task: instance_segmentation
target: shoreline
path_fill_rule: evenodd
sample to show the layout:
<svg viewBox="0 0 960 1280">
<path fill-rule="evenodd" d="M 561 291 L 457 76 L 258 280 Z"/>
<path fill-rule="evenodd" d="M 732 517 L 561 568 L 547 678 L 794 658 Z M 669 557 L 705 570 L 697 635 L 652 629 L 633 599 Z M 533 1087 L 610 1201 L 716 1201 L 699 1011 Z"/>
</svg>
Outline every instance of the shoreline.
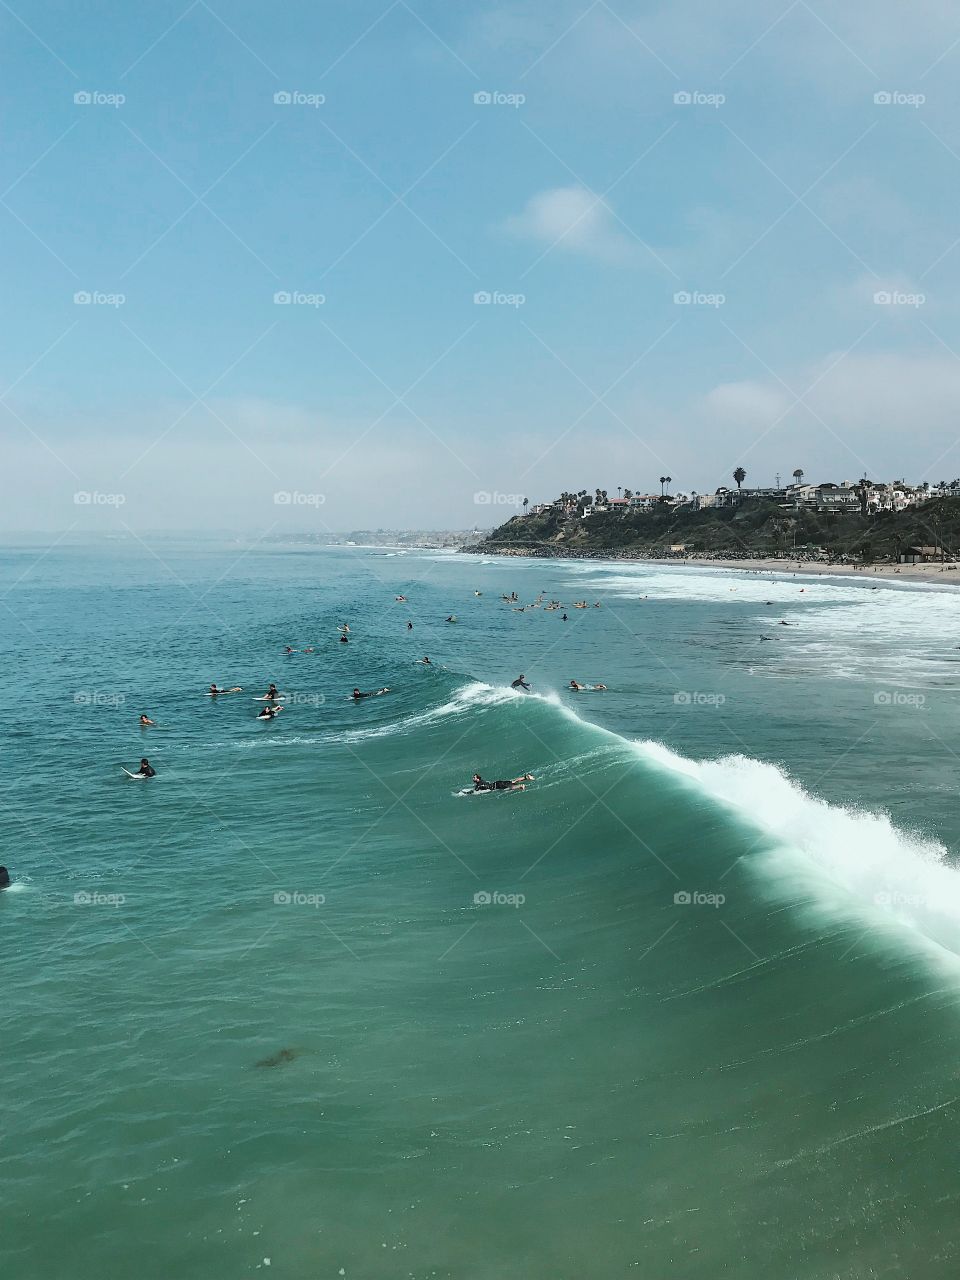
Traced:
<svg viewBox="0 0 960 1280">
<path fill-rule="evenodd" d="M 496 550 L 484 547 L 464 549 L 468 554 L 498 556 L 506 559 L 520 557 L 624 563 L 681 568 L 690 565 L 698 567 L 787 576 L 799 574 L 828 577 L 842 576 L 863 580 L 882 580 L 892 582 L 918 582 L 947 587 L 960 586 L 960 564 L 935 562 L 897 565 L 893 564 L 866 565 L 832 564 L 821 561 L 766 557 L 745 559 L 693 556 L 651 556 L 618 554 L 613 548 L 608 552 L 590 550 L 580 554 L 561 552 L 551 555 L 538 550 L 528 552 L 517 549 Z"/>
</svg>

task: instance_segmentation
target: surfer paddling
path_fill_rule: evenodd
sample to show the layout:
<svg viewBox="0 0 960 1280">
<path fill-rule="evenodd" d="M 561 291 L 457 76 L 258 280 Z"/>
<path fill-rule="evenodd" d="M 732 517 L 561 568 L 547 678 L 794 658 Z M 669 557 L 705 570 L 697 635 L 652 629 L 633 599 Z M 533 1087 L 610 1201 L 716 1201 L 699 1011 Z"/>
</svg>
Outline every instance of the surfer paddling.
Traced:
<svg viewBox="0 0 960 1280">
<path fill-rule="evenodd" d="M 139 723 L 141 727 L 151 726 L 155 726 L 155 722 L 144 714 L 141 714 L 139 718 Z"/>
<path fill-rule="evenodd" d="M 601 683 L 590 685 L 583 684 L 571 679 L 568 688 L 573 691 L 599 691 L 606 690 L 607 686 Z"/>
<path fill-rule="evenodd" d="M 384 687 L 374 691 L 362 691 L 358 688 L 354 688 L 352 695 L 353 701 L 358 701 L 365 698 L 382 695 L 390 691 L 389 687 Z"/>
<path fill-rule="evenodd" d="M 269 705 L 262 708 L 258 713 L 256 718 L 260 718 L 270 720 L 276 717 L 284 708 L 277 705 Z"/>
<path fill-rule="evenodd" d="M 214 683 L 210 685 L 208 692 L 209 696 L 216 696 L 222 694 L 237 693 L 242 691 L 242 687 L 236 686 L 228 688 L 220 687 Z"/>
<path fill-rule="evenodd" d="M 472 778 L 474 792 L 524 790 L 526 781 L 535 780 L 532 774 L 527 773 L 516 778 L 507 780 L 485 781 L 479 773 L 475 773 Z"/>
</svg>

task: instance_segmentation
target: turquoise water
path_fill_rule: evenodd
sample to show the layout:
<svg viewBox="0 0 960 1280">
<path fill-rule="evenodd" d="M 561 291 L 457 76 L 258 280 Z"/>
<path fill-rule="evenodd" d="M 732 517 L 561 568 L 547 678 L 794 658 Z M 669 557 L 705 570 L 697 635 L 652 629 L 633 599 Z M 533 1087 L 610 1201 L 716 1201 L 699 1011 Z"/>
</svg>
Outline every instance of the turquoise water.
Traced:
<svg viewBox="0 0 960 1280">
<path fill-rule="evenodd" d="M 956 865 L 958 595 L 946 590 L 693 569 L 168 542 L 0 551 L 0 641 L 11 690 L 3 710 L 3 856 L 16 884 L 0 897 L 4 1095 L 0 1270 L 17 1280 L 281 1277 L 655 1277 L 824 1280 L 957 1276 L 957 1063 L 960 1050 L 960 877 Z M 526 793 L 457 798 L 475 769 L 490 777 L 536 774 Z M 256 723 L 253 700 L 273 680 L 291 696 L 276 722 Z M 500 597 L 563 599 L 568 612 L 514 612 Z M 159 773 L 150 783 L 123 778 L 146 753 Z M 606 693 L 565 693 L 570 678 L 609 685 Z M 245 691 L 215 700 L 202 695 L 213 680 Z M 353 685 L 392 693 L 354 706 Z M 522 670 L 535 687 L 530 696 L 505 687 Z"/>
</svg>

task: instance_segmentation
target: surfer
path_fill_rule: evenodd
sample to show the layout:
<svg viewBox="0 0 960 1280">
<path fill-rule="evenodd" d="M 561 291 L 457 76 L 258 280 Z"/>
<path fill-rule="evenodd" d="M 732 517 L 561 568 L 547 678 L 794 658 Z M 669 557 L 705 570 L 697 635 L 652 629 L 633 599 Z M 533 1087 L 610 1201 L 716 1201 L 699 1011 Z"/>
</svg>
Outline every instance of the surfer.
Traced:
<svg viewBox="0 0 960 1280">
<path fill-rule="evenodd" d="M 257 718 L 272 719 L 276 717 L 284 708 L 280 706 L 264 706 L 258 713 Z"/>
<path fill-rule="evenodd" d="M 229 688 L 218 687 L 215 683 L 212 683 L 208 691 L 209 695 L 214 696 L 226 693 L 234 693 L 242 691 L 241 686 L 236 686 Z"/>
<path fill-rule="evenodd" d="M 142 776 L 146 778 L 150 778 L 156 776 L 156 772 L 150 764 L 147 758 L 141 758 L 140 767 L 137 772 L 137 776 Z"/>
<path fill-rule="evenodd" d="M 390 691 L 388 687 L 384 687 L 374 691 L 362 691 L 358 688 L 354 688 L 352 695 L 353 700 L 357 701 L 361 699 L 381 695 Z"/>
<path fill-rule="evenodd" d="M 566 622 L 569 619 L 565 611 L 562 615 L 562 621 Z"/>
<path fill-rule="evenodd" d="M 155 726 L 155 722 L 144 714 L 141 714 L 139 718 L 139 723 L 141 727 L 151 726 Z"/>
<path fill-rule="evenodd" d="M 348 636 L 343 632 L 339 637 L 339 641 L 342 643 L 348 643 Z"/>
<path fill-rule="evenodd" d="M 568 687 L 572 690 L 581 691 L 597 691 L 606 690 L 607 686 L 601 683 L 590 686 L 580 683 L 575 680 L 571 679 Z"/>
<path fill-rule="evenodd" d="M 288 655 L 298 652 L 298 651 L 289 646 L 285 646 L 284 653 Z"/>
<path fill-rule="evenodd" d="M 444 620 L 448 623 L 456 623 L 457 621 L 456 615 L 450 615 Z"/>
<path fill-rule="evenodd" d="M 525 681 L 525 675 L 522 673 L 513 681 L 510 686 L 513 689 L 521 688 L 526 691 L 529 691 L 531 687 L 529 683 Z"/>
<path fill-rule="evenodd" d="M 394 597 L 396 602 L 406 602 L 407 600 L 406 596 L 401 594 Z"/>
<path fill-rule="evenodd" d="M 430 658 L 428 656 L 424 656 L 423 658 L 419 660 L 419 663 L 425 665 L 432 665 Z"/>
<path fill-rule="evenodd" d="M 408 621 L 407 624 L 407 628 L 408 632 L 413 630 L 413 625 L 412 621 Z"/>
<path fill-rule="evenodd" d="M 5 866 L 0 866 L 0 890 L 8 888 L 11 883 L 9 872 Z"/>
<path fill-rule="evenodd" d="M 533 780 L 533 775 L 527 773 L 516 778 L 507 780 L 485 781 L 479 773 L 475 773 L 472 778 L 474 792 L 489 791 L 524 790 L 526 781 Z"/>
<path fill-rule="evenodd" d="M 278 700 L 279 695 L 275 684 L 271 683 L 265 696 L 266 700 L 274 702 Z"/>
</svg>

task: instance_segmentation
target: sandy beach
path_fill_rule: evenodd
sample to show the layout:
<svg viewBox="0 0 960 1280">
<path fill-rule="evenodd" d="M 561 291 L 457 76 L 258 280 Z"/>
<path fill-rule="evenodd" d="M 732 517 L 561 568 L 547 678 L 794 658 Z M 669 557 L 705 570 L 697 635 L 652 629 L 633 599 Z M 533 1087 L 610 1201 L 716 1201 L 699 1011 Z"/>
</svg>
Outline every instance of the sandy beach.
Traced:
<svg viewBox="0 0 960 1280">
<path fill-rule="evenodd" d="M 739 570 L 746 572 L 783 574 L 800 574 L 818 576 L 851 576 L 859 579 L 874 578 L 925 582 L 943 586 L 960 585 L 960 565 L 940 562 L 917 564 L 862 566 L 830 564 L 813 561 L 799 561 L 783 559 L 761 559 L 751 560 L 687 557 L 679 557 L 675 560 L 651 559 L 649 563 L 659 564 L 670 563 Z"/>
</svg>

